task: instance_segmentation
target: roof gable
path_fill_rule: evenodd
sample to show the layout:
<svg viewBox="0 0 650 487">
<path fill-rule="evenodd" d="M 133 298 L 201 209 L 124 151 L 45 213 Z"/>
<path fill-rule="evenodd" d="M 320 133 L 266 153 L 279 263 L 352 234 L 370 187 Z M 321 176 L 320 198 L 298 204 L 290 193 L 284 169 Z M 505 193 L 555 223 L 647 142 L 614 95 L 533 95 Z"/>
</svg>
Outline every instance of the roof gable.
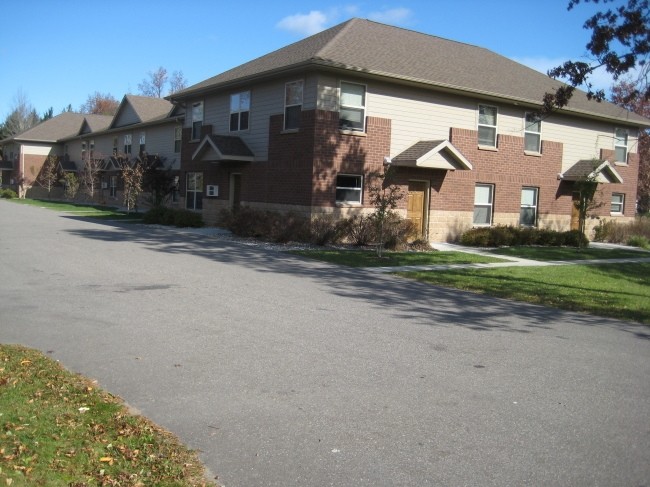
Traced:
<svg viewBox="0 0 650 487">
<path fill-rule="evenodd" d="M 392 159 L 392 163 L 397 166 L 416 167 L 433 169 L 454 170 L 472 170 L 474 166 L 447 140 L 435 140 L 431 141 L 420 141 L 404 151 Z"/>
<path fill-rule="evenodd" d="M 611 164 L 607 161 L 580 160 L 566 171 L 559 175 L 562 180 L 570 181 L 591 180 L 598 183 L 623 183 L 623 179 Z"/>
<path fill-rule="evenodd" d="M 192 160 L 215 162 L 224 161 L 238 161 L 251 162 L 255 160 L 254 154 L 248 147 L 242 139 L 236 136 L 209 135 L 204 137 L 192 156 Z"/>
<path fill-rule="evenodd" d="M 172 111 L 174 107 L 167 99 L 132 95 L 125 95 L 121 102 L 109 128 L 117 128 L 140 123 L 150 122 L 166 118 Z"/>
</svg>

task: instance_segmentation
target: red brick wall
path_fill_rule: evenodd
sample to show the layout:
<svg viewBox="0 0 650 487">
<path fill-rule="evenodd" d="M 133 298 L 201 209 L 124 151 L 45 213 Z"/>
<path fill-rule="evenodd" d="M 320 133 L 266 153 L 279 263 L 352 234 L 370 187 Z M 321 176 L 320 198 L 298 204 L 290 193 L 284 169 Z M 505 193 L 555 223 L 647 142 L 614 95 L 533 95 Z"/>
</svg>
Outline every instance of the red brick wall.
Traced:
<svg viewBox="0 0 650 487">
<path fill-rule="evenodd" d="M 602 206 L 593 212 L 600 216 L 609 216 L 611 211 L 611 199 L 612 193 L 621 193 L 625 194 L 624 210 L 624 216 L 629 217 L 635 216 L 636 210 L 637 187 L 639 166 L 639 156 L 635 153 L 628 153 L 627 165 L 615 164 L 615 151 L 611 150 L 601 149 L 601 159 L 609 161 L 612 166 L 623 179 L 623 183 L 605 184 L 600 186 L 600 195 Z"/>
</svg>

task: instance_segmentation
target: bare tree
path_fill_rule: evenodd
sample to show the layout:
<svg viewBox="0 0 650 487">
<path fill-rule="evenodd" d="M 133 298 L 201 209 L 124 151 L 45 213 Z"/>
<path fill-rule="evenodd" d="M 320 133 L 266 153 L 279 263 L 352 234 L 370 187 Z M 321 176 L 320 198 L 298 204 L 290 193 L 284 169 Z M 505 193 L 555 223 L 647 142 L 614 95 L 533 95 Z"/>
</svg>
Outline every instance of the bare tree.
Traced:
<svg viewBox="0 0 650 487">
<path fill-rule="evenodd" d="M 79 178 L 72 172 L 67 172 L 64 174 L 65 188 L 64 193 L 66 197 L 71 200 L 74 200 L 78 192 L 80 184 Z"/>
<path fill-rule="evenodd" d="M 156 71 L 147 73 L 149 78 L 145 78 L 142 82 L 138 84 L 138 88 L 141 94 L 145 96 L 161 98 L 163 94 L 163 90 L 168 78 L 166 69 L 161 66 Z"/>
<path fill-rule="evenodd" d="M 34 166 L 30 166 L 30 171 L 34 177 L 34 181 L 40 186 L 47 190 L 49 199 L 52 189 L 58 180 L 59 178 L 58 169 L 59 157 L 50 155 L 46 159 L 40 171 L 37 174 Z"/>
<path fill-rule="evenodd" d="M 146 154 L 142 154 L 142 159 L 138 158 L 131 161 L 127 160 L 123 160 L 120 164 L 121 174 L 124 184 L 123 200 L 128 212 L 135 208 L 137 212 L 137 201 L 139 196 L 143 191 L 143 179 L 145 171 L 145 166 L 147 159 Z"/>
<path fill-rule="evenodd" d="M 369 175 L 373 183 L 369 186 L 369 197 L 370 201 L 375 208 L 372 217 L 376 227 L 378 243 L 376 249 L 378 257 L 382 258 L 385 242 L 385 226 L 388 220 L 394 215 L 394 211 L 397 207 L 399 202 L 405 195 L 399 186 L 389 183 L 393 173 L 392 166 L 384 166 L 384 173 L 374 172 Z"/>
<path fill-rule="evenodd" d="M 186 88 L 187 86 L 187 82 L 185 79 L 182 71 L 174 71 L 171 76 L 169 80 L 169 84 L 170 86 L 169 90 L 169 94 L 173 94 Z"/>
<path fill-rule="evenodd" d="M 95 92 L 94 94 L 88 96 L 87 100 L 80 108 L 80 113 L 90 114 L 111 115 L 115 115 L 119 106 L 119 102 L 111 94 L 103 94 L 99 92 Z"/>
<path fill-rule="evenodd" d="M 14 98 L 13 105 L 11 111 L 0 128 L 0 139 L 7 138 L 21 133 L 31 128 L 40 122 L 40 118 L 35 110 L 23 92 L 19 90 Z"/>
<path fill-rule="evenodd" d="M 100 180 L 100 174 L 103 168 L 103 162 L 104 158 L 95 154 L 95 157 L 86 156 L 84 160 L 84 166 L 80 173 L 79 179 L 80 184 L 85 195 L 86 195 L 93 201 L 96 192 L 99 188 Z"/>
</svg>

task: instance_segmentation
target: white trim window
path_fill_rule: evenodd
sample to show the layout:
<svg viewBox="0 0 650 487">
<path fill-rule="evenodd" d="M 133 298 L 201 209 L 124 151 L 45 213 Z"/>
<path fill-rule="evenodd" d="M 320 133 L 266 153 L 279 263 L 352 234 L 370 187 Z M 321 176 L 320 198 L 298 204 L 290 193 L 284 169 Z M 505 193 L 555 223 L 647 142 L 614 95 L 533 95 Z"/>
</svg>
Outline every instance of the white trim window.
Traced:
<svg viewBox="0 0 650 487">
<path fill-rule="evenodd" d="M 113 156 L 117 156 L 118 154 L 118 148 L 119 140 L 117 136 L 113 137 L 113 147 L 112 152 Z"/>
<path fill-rule="evenodd" d="M 81 157 L 82 161 L 85 161 L 86 159 L 86 148 L 87 146 L 85 141 L 82 141 L 81 146 Z"/>
<path fill-rule="evenodd" d="M 523 187 L 521 194 L 520 221 L 520 225 L 525 226 L 536 226 L 537 222 L 538 202 L 538 188 L 534 187 Z"/>
<path fill-rule="evenodd" d="M 496 106 L 483 105 L 479 105 L 478 110 L 478 145 L 488 147 L 496 147 L 497 135 L 497 122 L 498 110 Z"/>
<path fill-rule="evenodd" d="M 339 122 L 339 129 L 346 130 L 364 132 L 365 130 L 366 91 L 366 85 L 346 82 L 340 82 L 340 99 Z"/>
<path fill-rule="evenodd" d="M 89 148 L 90 156 L 91 160 L 94 156 L 94 152 L 95 144 L 94 139 L 91 139 L 89 143 Z"/>
<path fill-rule="evenodd" d="M 236 94 L 232 94 L 230 98 L 230 130 L 231 132 L 248 130 L 249 126 L 250 102 L 250 91 L 245 91 Z"/>
<path fill-rule="evenodd" d="M 182 125 L 181 127 L 180 125 L 175 127 L 174 132 L 174 152 L 176 153 L 180 153 L 181 151 L 182 139 Z"/>
<path fill-rule="evenodd" d="M 284 130 L 294 130 L 300 127 L 301 116 L 303 101 L 303 96 L 304 84 L 302 79 L 297 81 L 289 82 L 285 84 L 285 99 L 284 122 Z"/>
<path fill-rule="evenodd" d="M 477 226 L 489 226 L 492 224 L 494 189 L 494 185 L 490 184 L 476 184 L 475 189 L 475 195 L 473 219 L 473 224 Z"/>
<path fill-rule="evenodd" d="M 362 200 L 363 176 L 358 175 L 338 174 L 336 180 L 336 203 L 361 204 Z"/>
<path fill-rule="evenodd" d="M 117 196 L 117 192 L 118 178 L 116 175 L 111 175 L 109 178 L 109 191 L 110 197 L 114 198 Z"/>
<path fill-rule="evenodd" d="M 142 155 L 146 150 L 146 133 L 144 132 L 140 132 L 139 139 L 139 154 Z"/>
<path fill-rule="evenodd" d="M 610 210 L 612 214 L 624 214 L 624 209 L 625 195 L 622 193 L 612 193 L 611 204 L 611 210 Z"/>
<path fill-rule="evenodd" d="M 524 132 L 525 144 L 525 151 L 537 153 L 541 153 L 541 118 L 536 113 L 525 113 L 525 128 Z"/>
<path fill-rule="evenodd" d="M 202 129 L 204 112 L 203 107 L 203 101 L 199 102 L 192 103 L 192 140 L 199 140 L 201 136 L 201 131 Z"/>
<path fill-rule="evenodd" d="M 615 131 L 615 158 L 617 162 L 627 163 L 628 139 L 628 133 L 626 129 L 617 128 Z"/>
<path fill-rule="evenodd" d="M 132 134 L 126 134 L 124 137 L 124 154 L 131 154 L 132 152 Z"/>
<path fill-rule="evenodd" d="M 202 209 L 203 189 L 203 172 L 188 172 L 186 175 L 186 208 L 192 210 L 198 210 Z"/>
</svg>

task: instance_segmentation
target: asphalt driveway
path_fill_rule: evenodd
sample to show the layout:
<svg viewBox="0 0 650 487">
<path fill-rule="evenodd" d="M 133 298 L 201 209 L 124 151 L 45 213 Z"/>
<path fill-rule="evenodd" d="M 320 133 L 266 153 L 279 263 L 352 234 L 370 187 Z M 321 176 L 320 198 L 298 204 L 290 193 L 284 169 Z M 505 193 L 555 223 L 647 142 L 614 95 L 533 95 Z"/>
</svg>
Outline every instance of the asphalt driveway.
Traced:
<svg viewBox="0 0 650 487">
<path fill-rule="evenodd" d="M 91 222 L 51 211 L 0 201 L 0 343 L 19 343 L 42 350 L 72 370 L 87 375 L 196 449 L 212 473 L 226 486 L 393 486 L 650 485 L 650 327 L 484 297 L 355 269 L 345 269 L 223 239 L 140 225 Z"/>
</svg>

